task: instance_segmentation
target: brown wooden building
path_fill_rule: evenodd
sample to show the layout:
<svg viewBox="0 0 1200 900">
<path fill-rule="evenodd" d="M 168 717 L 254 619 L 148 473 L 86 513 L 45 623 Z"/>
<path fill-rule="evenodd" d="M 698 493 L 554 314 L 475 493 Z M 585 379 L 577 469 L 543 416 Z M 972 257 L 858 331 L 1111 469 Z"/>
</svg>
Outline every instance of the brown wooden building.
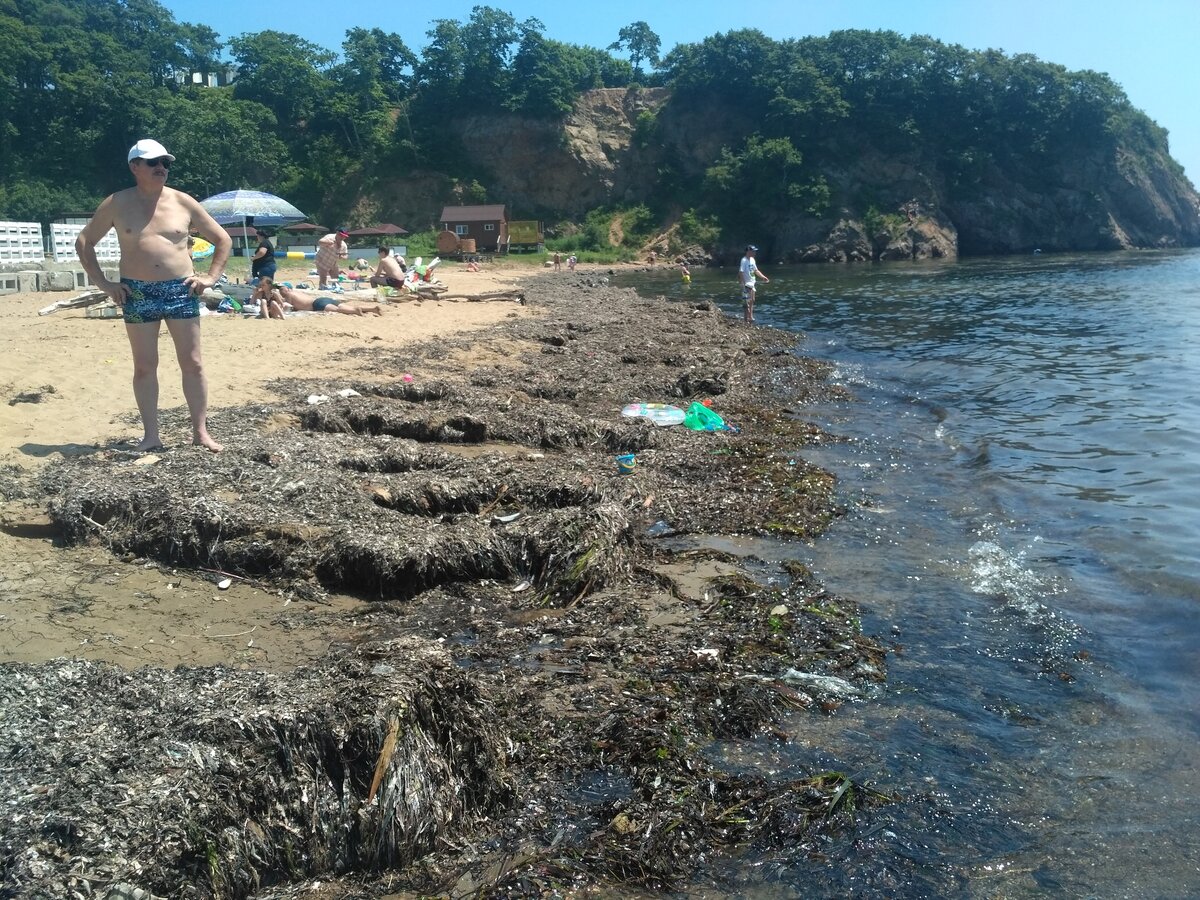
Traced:
<svg viewBox="0 0 1200 900">
<path fill-rule="evenodd" d="M 507 222 L 505 206 L 501 205 L 445 206 L 441 216 L 441 229 L 454 233 L 461 240 L 465 238 L 473 239 L 477 250 L 481 252 L 494 252 L 507 243 Z"/>
</svg>

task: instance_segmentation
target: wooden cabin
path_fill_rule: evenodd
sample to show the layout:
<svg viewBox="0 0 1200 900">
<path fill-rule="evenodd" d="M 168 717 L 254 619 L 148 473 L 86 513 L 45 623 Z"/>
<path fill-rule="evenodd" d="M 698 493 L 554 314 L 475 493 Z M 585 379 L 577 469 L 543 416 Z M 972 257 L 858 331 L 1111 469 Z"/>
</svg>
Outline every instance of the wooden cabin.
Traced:
<svg viewBox="0 0 1200 900">
<path fill-rule="evenodd" d="M 445 206 L 441 216 L 441 229 L 455 234 L 461 243 L 465 238 L 475 242 L 475 251 L 493 253 L 507 243 L 507 221 L 505 205 Z"/>
</svg>

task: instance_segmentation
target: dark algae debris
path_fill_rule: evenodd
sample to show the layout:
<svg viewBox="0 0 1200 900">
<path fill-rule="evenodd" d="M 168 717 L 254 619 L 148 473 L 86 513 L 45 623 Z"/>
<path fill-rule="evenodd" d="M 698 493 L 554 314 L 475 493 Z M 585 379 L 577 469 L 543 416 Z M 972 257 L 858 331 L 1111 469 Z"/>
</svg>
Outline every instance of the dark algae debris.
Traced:
<svg viewBox="0 0 1200 900">
<path fill-rule="evenodd" d="M 583 273 L 527 282 L 529 315 L 481 332 L 418 345 L 364 350 L 377 377 L 345 385 L 280 380 L 278 404 L 223 411 L 218 419 L 224 454 L 168 451 L 152 462 L 101 452 L 44 469 L 37 486 L 61 540 L 104 547 L 116 557 L 249 579 L 301 605 L 335 592 L 362 599 L 351 617 L 361 639 L 334 645 L 323 660 L 282 675 L 230 667 L 126 670 L 72 659 L 0 668 L 0 800 L 0 895 L 17 897 L 189 897 L 555 896 L 571 892 L 671 892 L 736 854 L 800 848 L 856 828 L 862 813 L 893 799 L 841 772 L 773 776 L 723 763 L 713 743 L 790 740 L 780 722 L 830 715 L 843 703 L 867 702 L 885 678 L 885 650 L 861 630 L 855 603 L 825 591 L 802 566 L 747 560 L 704 544 L 710 538 L 814 539 L 840 513 L 832 477 L 803 461 L 804 446 L 833 439 L 796 415 L 806 401 L 833 393 L 822 367 L 797 355 L 797 336 L 739 325 L 710 306 L 641 298 Z M 738 431 L 698 432 L 621 417 L 629 401 L 688 404 L 706 399 Z M 615 455 L 637 457 L 633 474 L 618 474 Z"/>
</svg>

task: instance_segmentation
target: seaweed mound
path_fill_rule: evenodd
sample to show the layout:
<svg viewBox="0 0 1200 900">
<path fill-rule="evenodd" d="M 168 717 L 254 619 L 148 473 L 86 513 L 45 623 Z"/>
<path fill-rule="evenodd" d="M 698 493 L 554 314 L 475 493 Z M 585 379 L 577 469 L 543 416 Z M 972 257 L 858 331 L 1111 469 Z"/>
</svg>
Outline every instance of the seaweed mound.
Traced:
<svg viewBox="0 0 1200 900">
<path fill-rule="evenodd" d="M 884 798 L 838 774 L 814 773 L 781 780 L 736 770 L 712 755 L 714 741 L 789 740 L 789 719 L 868 700 L 884 677 L 884 650 L 862 632 L 854 602 L 826 593 L 800 565 L 741 558 L 718 544 L 753 535 L 771 556 L 771 542 L 815 538 L 839 512 L 832 476 L 803 461 L 804 446 L 832 439 L 798 415 L 804 401 L 834 394 L 821 367 L 798 356 L 795 336 L 737 325 L 711 306 L 645 299 L 583 274 L 530 281 L 525 314 L 482 333 L 422 345 L 355 351 L 367 376 L 341 386 L 294 378 L 276 383 L 280 403 L 225 411 L 212 423 L 227 452 L 99 453 L 51 466 L 40 477 L 50 516 L 64 541 L 104 545 L 120 558 L 224 573 L 302 600 L 337 591 L 365 600 L 353 617 L 365 642 L 284 679 L 227 670 L 129 673 L 72 663 L 0 672 L 19 721 L 36 718 L 35 690 L 65 708 L 84 693 L 96 699 L 73 725 L 94 743 L 76 755 L 49 721 L 5 745 L 12 804 L 42 789 L 50 830 L 7 824 L 8 884 L 69 885 L 80 871 L 99 871 L 176 896 L 293 897 L 303 876 L 338 876 L 327 897 L 378 896 L 390 889 L 454 895 L 545 894 L 566 885 L 677 887 L 725 853 L 801 847 Z M 114 819 L 126 836 L 103 846 L 106 809 L 51 775 L 57 767 L 90 758 L 84 781 L 101 786 L 107 803 L 144 811 L 121 785 L 152 785 L 166 815 Z M 689 403 L 705 398 L 737 429 L 705 434 L 621 417 L 630 401 Z M 614 455 L 637 456 L 633 474 L 620 473 Z M 42 765 L 29 749 L 41 740 L 55 756 Z"/>
<path fill-rule="evenodd" d="M 134 877 L 146 890 L 171 897 L 244 897 L 283 878 L 403 866 L 432 849 L 439 837 L 500 807 L 509 794 L 497 732 L 488 722 L 487 706 L 435 646 L 405 638 L 367 652 L 281 676 L 220 668 L 124 671 L 111 666 L 66 659 L 34 667 L 5 665 L 0 672 L 0 761 L 4 772 L 6 813 L 0 827 L 5 859 L 4 886 L 22 896 L 67 897 Z"/>
</svg>

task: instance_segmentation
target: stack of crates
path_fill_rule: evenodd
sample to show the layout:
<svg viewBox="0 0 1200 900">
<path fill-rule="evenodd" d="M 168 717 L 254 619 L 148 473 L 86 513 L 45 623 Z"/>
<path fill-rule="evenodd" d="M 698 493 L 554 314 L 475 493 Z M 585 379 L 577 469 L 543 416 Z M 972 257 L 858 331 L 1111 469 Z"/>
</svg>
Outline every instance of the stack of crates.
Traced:
<svg viewBox="0 0 1200 900">
<path fill-rule="evenodd" d="M 44 252 L 42 240 L 42 229 L 40 223 L 16 222 L 0 222 L 0 294 L 15 293 L 21 291 L 21 279 L 13 269 L 27 267 L 32 263 L 40 267 L 44 260 Z"/>
<path fill-rule="evenodd" d="M 0 267 L 9 268 L 14 265 L 32 263 L 40 264 L 45 260 L 42 240 L 42 228 L 40 223 L 14 222 L 0 222 Z"/>
<path fill-rule="evenodd" d="M 51 228 L 52 250 L 55 262 L 61 263 L 78 261 L 75 249 L 75 243 L 78 235 L 84 226 L 76 224 L 52 224 Z M 119 262 L 120 256 L 119 244 L 115 230 L 110 230 L 96 245 L 96 257 L 101 264 Z"/>
</svg>

